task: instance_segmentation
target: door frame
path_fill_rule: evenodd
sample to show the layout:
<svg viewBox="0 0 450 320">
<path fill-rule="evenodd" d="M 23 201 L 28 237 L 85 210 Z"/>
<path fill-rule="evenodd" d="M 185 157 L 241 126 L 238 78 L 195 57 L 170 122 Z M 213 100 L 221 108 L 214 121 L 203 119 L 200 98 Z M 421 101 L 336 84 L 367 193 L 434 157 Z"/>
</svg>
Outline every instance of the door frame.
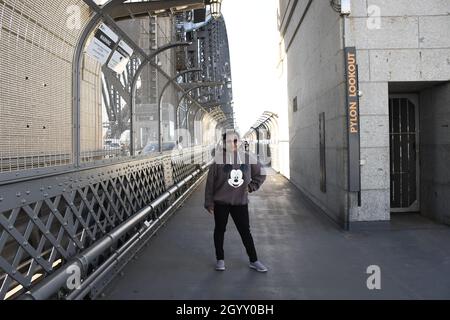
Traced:
<svg viewBox="0 0 450 320">
<path fill-rule="evenodd" d="M 419 93 L 397 93 L 395 94 L 389 94 L 389 99 L 394 98 L 407 98 L 413 102 L 415 106 L 416 137 L 416 199 L 410 207 L 406 208 L 390 208 L 390 212 L 395 213 L 420 212 L 420 149 L 420 118 L 419 114 L 420 110 L 420 97 Z M 391 141 L 390 136 L 391 132 L 389 132 L 389 157 L 391 157 Z M 391 117 L 389 113 L 389 122 Z M 389 162 L 391 165 L 391 158 Z"/>
</svg>

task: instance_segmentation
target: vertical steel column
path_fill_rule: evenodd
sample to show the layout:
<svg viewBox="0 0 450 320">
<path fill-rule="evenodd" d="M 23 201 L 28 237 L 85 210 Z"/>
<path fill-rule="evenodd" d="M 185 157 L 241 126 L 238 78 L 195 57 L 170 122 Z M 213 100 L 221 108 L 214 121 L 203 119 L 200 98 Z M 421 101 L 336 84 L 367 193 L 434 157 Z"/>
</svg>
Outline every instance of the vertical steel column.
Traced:
<svg viewBox="0 0 450 320">
<path fill-rule="evenodd" d="M 99 22 L 101 21 L 102 15 L 96 12 L 93 17 L 85 27 L 81 35 L 74 53 L 72 72 L 72 105 L 73 139 L 72 144 L 73 162 L 75 167 L 79 167 L 81 162 L 81 113 L 80 109 L 81 103 L 81 60 L 83 52 L 83 49 L 89 36 L 95 29 Z"/>
<path fill-rule="evenodd" d="M 198 108 L 194 116 L 194 126 L 193 130 L 194 136 L 194 140 L 195 142 L 196 130 L 196 123 L 199 112 L 203 112 L 203 110 L 199 108 Z"/>
</svg>

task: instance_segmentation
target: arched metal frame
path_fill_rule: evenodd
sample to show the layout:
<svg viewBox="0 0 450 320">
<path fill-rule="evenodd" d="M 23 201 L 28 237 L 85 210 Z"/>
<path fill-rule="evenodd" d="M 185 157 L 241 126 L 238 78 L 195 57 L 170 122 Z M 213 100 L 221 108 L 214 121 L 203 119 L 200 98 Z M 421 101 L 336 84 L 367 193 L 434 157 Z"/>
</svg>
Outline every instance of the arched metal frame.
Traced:
<svg viewBox="0 0 450 320">
<path fill-rule="evenodd" d="M 83 31 L 78 42 L 75 52 L 73 67 L 73 119 L 74 124 L 73 137 L 73 154 L 75 167 L 81 167 L 81 147 L 80 143 L 81 137 L 81 128 L 80 124 L 81 120 L 80 107 L 81 60 L 84 48 L 89 37 L 103 19 L 111 29 L 118 33 L 121 39 L 128 43 L 136 52 L 141 58 L 141 63 L 138 68 L 132 82 L 130 95 L 131 97 L 131 112 L 130 151 L 131 155 L 135 156 L 134 128 L 133 124 L 135 115 L 135 95 L 137 82 L 144 68 L 149 65 L 157 68 L 160 73 L 169 80 L 168 83 L 173 83 L 178 90 L 184 92 L 183 96 L 185 97 L 186 93 L 182 87 L 172 78 L 163 71 L 152 61 L 157 55 L 166 50 L 181 46 L 190 46 L 191 42 L 184 42 L 170 43 L 155 50 L 149 55 L 140 47 L 117 25 L 115 21 L 108 13 L 115 8 L 123 4 L 126 0 L 111 0 L 102 6 L 98 6 L 93 0 L 83 0 L 95 13 Z M 161 140 L 161 110 L 159 110 L 159 135 Z M 199 108 L 203 108 L 196 100 L 189 97 Z M 176 1 L 172 1 L 170 5 L 176 5 Z M 178 107 L 175 113 L 178 119 Z M 186 2 L 186 0 L 176 0 L 179 2 Z M 200 1 L 192 0 L 192 3 Z M 159 143 L 160 147 L 161 152 L 161 143 Z"/>
<path fill-rule="evenodd" d="M 157 49 L 149 55 L 145 57 L 145 60 L 141 62 L 141 63 L 137 70 L 131 85 L 131 111 L 132 117 L 130 118 L 134 119 L 135 113 L 135 99 L 136 89 L 137 83 L 145 67 L 150 66 L 156 67 L 152 61 L 156 56 L 165 51 L 176 47 L 185 46 L 189 46 L 192 44 L 189 42 L 178 42 L 174 43 L 170 43 L 161 47 Z M 159 124 L 158 128 L 159 142 L 159 150 L 161 153 L 162 149 L 161 137 L 162 131 L 162 111 L 159 104 L 158 106 L 158 118 Z M 135 128 L 132 126 L 130 141 L 131 139 L 131 154 L 133 155 L 135 154 L 134 141 L 134 136 L 133 132 Z M 169 79 L 168 83 L 173 83 L 176 79 Z M 133 119 L 131 123 L 133 124 Z"/>
<path fill-rule="evenodd" d="M 250 129 L 245 135 L 244 138 L 250 140 L 256 140 L 256 153 L 259 158 L 260 154 L 260 142 L 262 138 L 261 135 L 261 129 L 266 130 L 270 136 L 271 140 L 273 137 L 273 133 L 277 134 L 278 127 L 276 119 L 278 116 L 277 114 L 270 112 L 264 112 L 262 116 L 258 120 Z M 269 137 L 263 137 L 265 141 Z M 252 139 L 253 136 L 256 139 Z"/>
<path fill-rule="evenodd" d="M 199 68 L 195 68 L 197 69 L 191 69 L 183 71 L 179 73 L 174 77 L 167 82 L 161 91 L 158 101 L 158 113 L 160 118 L 159 127 L 159 151 L 162 152 L 162 120 L 161 122 L 162 116 L 162 103 L 163 97 L 165 92 L 174 81 L 180 77 L 190 73 L 200 72 L 203 70 Z M 178 117 L 177 113 L 177 109 L 175 109 L 175 124 L 177 125 Z M 179 128 L 177 126 L 176 128 L 176 133 Z M 175 140 L 178 140 L 178 136 L 177 139 Z"/>
<path fill-rule="evenodd" d="M 177 104 L 176 110 L 175 115 L 176 113 L 177 123 L 177 128 L 180 128 L 179 115 L 179 109 L 181 104 L 186 97 L 189 97 L 189 95 L 191 92 L 200 88 L 207 87 L 223 85 L 223 83 L 200 83 L 202 84 L 195 85 L 184 92 Z M 199 108 L 204 109 L 200 104 L 199 107 Z M 188 113 L 190 110 L 189 109 L 188 107 Z"/>
</svg>

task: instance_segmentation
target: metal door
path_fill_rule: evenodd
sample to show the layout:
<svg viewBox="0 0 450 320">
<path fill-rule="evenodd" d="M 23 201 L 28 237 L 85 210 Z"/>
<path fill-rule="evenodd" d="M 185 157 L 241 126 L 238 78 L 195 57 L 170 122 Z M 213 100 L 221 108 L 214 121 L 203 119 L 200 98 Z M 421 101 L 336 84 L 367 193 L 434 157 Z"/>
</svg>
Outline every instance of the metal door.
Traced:
<svg viewBox="0 0 450 320">
<path fill-rule="evenodd" d="M 390 200 L 392 212 L 412 212 L 420 210 L 419 199 L 419 140 L 418 95 L 409 94 L 407 95 L 390 95 L 389 100 L 390 134 Z"/>
</svg>

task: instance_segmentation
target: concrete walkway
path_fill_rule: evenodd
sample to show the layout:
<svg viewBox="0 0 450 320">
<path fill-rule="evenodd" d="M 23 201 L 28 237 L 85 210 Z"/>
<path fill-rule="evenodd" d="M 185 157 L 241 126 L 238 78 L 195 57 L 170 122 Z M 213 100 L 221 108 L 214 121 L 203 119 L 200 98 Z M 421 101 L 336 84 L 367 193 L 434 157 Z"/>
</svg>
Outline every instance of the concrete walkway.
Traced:
<svg viewBox="0 0 450 320">
<path fill-rule="evenodd" d="M 395 299 L 450 298 L 450 228 L 436 224 L 419 216 L 406 215 L 393 217 L 391 230 L 355 232 L 344 232 L 312 205 L 282 175 L 268 176 L 266 183 L 258 193 L 251 195 L 250 214 L 251 228 L 260 260 L 268 266 L 269 272 L 264 274 L 258 273 L 248 267 L 248 259 L 231 217 L 229 219 L 225 241 L 226 272 L 218 272 L 214 270 L 215 261 L 213 239 L 214 219 L 202 208 L 204 188 L 203 184 L 141 253 L 137 260 L 131 262 L 124 270 L 124 276 L 116 279 L 106 290 L 104 299 L 333 299 Z M 381 290 L 368 290 L 366 269 L 370 265 L 378 265 L 381 269 Z"/>
</svg>

